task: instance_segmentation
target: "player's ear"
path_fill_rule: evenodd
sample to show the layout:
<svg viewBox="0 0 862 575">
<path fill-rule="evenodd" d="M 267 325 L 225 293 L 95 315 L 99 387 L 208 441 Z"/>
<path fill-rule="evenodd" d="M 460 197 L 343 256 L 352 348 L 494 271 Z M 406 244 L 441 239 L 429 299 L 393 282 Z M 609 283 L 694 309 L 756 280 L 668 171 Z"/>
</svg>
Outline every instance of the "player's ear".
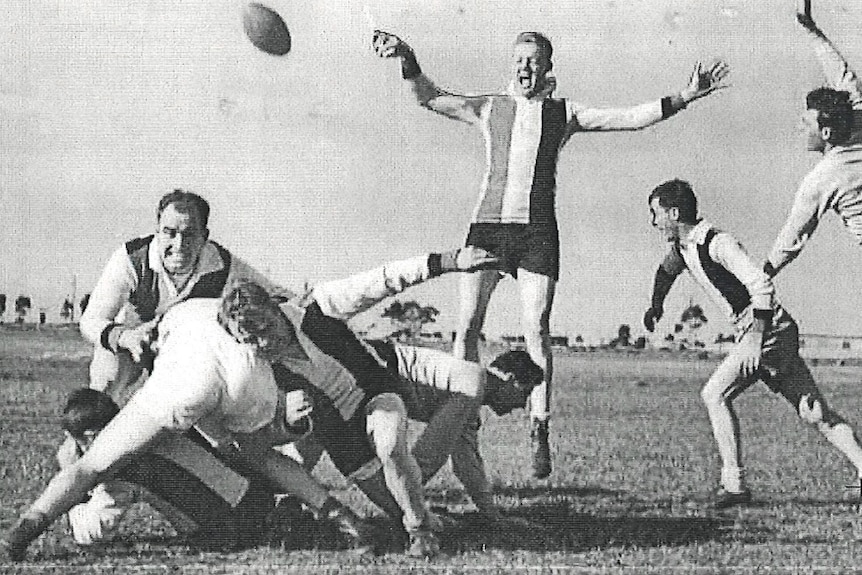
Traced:
<svg viewBox="0 0 862 575">
<path fill-rule="evenodd" d="M 826 142 L 830 142 L 833 135 L 833 131 L 831 126 L 822 126 L 820 129 L 820 135 L 822 140 Z"/>
<path fill-rule="evenodd" d="M 669 218 L 676 222 L 678 222 L 680 217 L 680 211 L 678 207 L 674 206 L 668 209 L 668 212 Z"/>
</svg>

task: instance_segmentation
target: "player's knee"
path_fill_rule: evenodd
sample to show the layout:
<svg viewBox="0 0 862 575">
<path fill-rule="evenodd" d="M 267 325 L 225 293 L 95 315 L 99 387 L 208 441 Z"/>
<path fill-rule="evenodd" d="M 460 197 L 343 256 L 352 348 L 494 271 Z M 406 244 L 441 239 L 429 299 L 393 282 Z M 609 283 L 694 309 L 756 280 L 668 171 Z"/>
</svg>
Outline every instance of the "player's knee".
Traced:
<svg viewBox="0 0 862 575">
<path fill-rule="evenodd" d="M 368 404 L 367 431 L 372 441 L 377 456 L 383 461 L 389 460 L 397 450 L 404 448 L 406 429 L 406 409 L 402 399 L 397 394 L 385 393 L 374 397 Z"/>
<path fill-rule="evenodd" d="M 703 402 L 706 406 L 708 408 L 725 404 L 725 398 L 718 387 L 708 384 L 701 389 L 700 395 Z"/>
<path fill-rule="evenodd" d="M 838 414 L 829 408 L 821 398 L 816 397 L 809 395 L 803 395 L 799 402 L 798 409 L 798 414 L 803 421 L 809 424 L 817 426 L 833 427 L 839 424 L 845 423 L 845 420 Z"/>
<path fill-rule="evenodd" d="M 797 409 L 800 418 L 805 422 L 812 425 L 818 425 L 824 421 L 824 415 L 825 407 L 818 398 L 807 395 L 803 395 L 800 399 Z"/>
</svg>

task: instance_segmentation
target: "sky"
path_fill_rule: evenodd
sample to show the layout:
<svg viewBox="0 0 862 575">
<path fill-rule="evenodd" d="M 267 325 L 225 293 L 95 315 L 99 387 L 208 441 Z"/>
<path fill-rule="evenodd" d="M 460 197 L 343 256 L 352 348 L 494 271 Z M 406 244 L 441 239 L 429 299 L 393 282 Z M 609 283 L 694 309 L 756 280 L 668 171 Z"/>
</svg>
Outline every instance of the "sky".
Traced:
<svg viewBox="0 0 862 575">
<path fill-rule="evenodd" d="M 551 322 L 554 334 L 610 339 L 624 322 L 638 335 L 655 268 L 667 247 L 650 227 L 646 196 L 660 182 L 680 176 L 694 184 L 705 218 L 739 238 L 757 261 L 763 259 L 789 210 L 797 184 L 819 157 L 806 151 L 798 126 L 806 92 L 822 83 L 817 64 L 787 0 L 681 0 L 521 1 L 516 9 L 502 0 L 313 0 L 308 2 L 266 1 L 284 17 L 293 37 L 293 51 L 281 58 L 260 53 L 244 38 L 239 1 L 0 0 L 0 29 L 0 205 L 0 293 L 29 295 L 54 318 L 65 296 L 90 290 L 111 252 L 127 239 L 154 232 L 157 199 L 176 186 L 196 191 L 211 201 L 211 237 L 288 287 L 339 278 L 394 259 L 456 247 L 463 242 L 484 170 L 484 148 L 479 130 L 429 113 L 413 103 L 395 62 L 376 59 L 369 48 L 374 26 L 398 33 L 414 47 L 424 71 L 441 86 L 456 92 L 498 92 L 508 83 L 510 44 L 519 30 L 541 30 L 554 41 L 558 95 L 594 106 L 634 105 L 682 90 L 697 59 L 724 58 L 731 65 L 730 87 L 698 102 L 668 121 L 639 132 L 576 135 L 559 160 L 557 205 L 562 245 L 562 271 Z M 776 280 L 780 297 L 806 333 L 862 334 L 862 292 L 853 271 L 862 254 L 833 214 L 824 221 L 803 255 Z M 851 62 L 862 62 L 862 10 L 850 0 L 814 1 L 814 17 Z M 437 330 L 452 330 L 457 312 L 457 278 L 450 275 L 415 289 L 405 296 L 440 308 Z M 520 332 L 517 286 L 510 279 L 500 285 L 489 310 L 485 331 L 491 336 Z M 666 304 L 666 332 L 690 299 L 704 306 L 712 331 L 731 330 L 691 282 L 682 279 Z"/>
</svg>

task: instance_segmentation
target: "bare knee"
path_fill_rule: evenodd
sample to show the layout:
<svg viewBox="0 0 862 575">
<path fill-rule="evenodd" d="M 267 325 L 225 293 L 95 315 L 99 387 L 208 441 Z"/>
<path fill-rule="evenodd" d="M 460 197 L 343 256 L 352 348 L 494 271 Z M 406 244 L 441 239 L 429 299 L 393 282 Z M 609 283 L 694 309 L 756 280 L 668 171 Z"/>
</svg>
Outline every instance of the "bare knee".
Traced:
<svg viewBox="0 0 862 575">
<path fill-rule="evenodd" d="M 821 398 L 806 394 L 801 397 L 797 409 L 799 416 L 805 423 L 819 427 L 830 428 L 845 422 L 843 418 L 835 412 L 830 409 Z"/>
<path fill-rule="evenodd" d="M 385 393 L 374 397 L 368 404 L 367 430 L 378 458 L 385 463 L 389 460 L 400 450 L 406 451 L 406 426 L 407 414 L 403 401 L 398 395 L 391 393 Z"/>
</svg>

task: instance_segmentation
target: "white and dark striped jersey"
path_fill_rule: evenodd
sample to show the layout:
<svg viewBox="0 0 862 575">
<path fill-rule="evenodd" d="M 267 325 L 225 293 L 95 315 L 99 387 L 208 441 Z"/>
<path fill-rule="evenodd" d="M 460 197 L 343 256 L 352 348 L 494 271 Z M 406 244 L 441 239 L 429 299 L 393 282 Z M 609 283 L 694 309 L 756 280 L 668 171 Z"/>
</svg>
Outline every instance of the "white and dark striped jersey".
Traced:
<svg viewBox="0 0 862 575">
<path fill-rule="evenodd" d="M 730 235 L 715 228 L 705 221 L 701 221 L 691 231 L 687 238 L 675 243 L 661 265 L 663 271 L 674 278 L 687 269 L 695 281 L 720 308 L 737 328 L 746 329 L 751 323 L 754 310 L 770 310 L 773 316 L 781 310 L 771 279 L 751 259 L 741 244 Z"/>
<path fill-rule="evenodd" d="M 439 114 L 481 127 L 486 146 L 486 170 L 479 199 L 473 214 L 473 223 L 552 224 L 556 222 L 555 203 L 557 161 L 560 150 L 575 133 L 592 131 L 637 130 L 660 121 L 674 114 L 669 97 L 627 108 L 591 108 L 563 99 L 551 98 L 548 92 L 529 98 L 508 94 L 469 96 L 452 94 L 439 89 L 425 76 L 421 74 L 410 81 L 419 104 Z"/>
</svg>

